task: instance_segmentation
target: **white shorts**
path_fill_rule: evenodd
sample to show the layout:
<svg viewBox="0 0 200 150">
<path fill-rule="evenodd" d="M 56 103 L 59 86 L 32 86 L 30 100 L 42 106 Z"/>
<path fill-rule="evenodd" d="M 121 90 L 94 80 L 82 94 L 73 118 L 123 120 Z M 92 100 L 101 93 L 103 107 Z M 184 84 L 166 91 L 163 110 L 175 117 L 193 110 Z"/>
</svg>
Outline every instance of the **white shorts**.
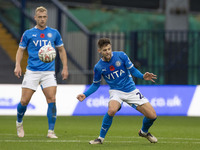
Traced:
<svg viewBox="0 0 200 150">
<path fill-rule="evenodd" d="M 57 84 L 55 76 L 55 72 L 53 71 L 32 71 L 27 69 L 25 73 L 24 78 L 22 84 L 22 88 L 28 88 L 36 91 L 36 90 L 39 84 L 40 86 L 41 84 L 42 89 L 45 88 L 55 86 L 57 86 Z"/>
<path fill-rule="evenodd" d="M 117 90 L 109 90 L 110 98 L 110 102 L 111 100 L 115 100 L 117 101 L 121 104 L 123 103 L 121 102 L 126 102 L 128 104 L 132 107 L 136 109 L 137 106 L 144 104 L 148 102 L 149 102 L 140 92 L 138 89 L 133 90 L 135 91 L 128 92 L 124 92 Z"/>
</svg>

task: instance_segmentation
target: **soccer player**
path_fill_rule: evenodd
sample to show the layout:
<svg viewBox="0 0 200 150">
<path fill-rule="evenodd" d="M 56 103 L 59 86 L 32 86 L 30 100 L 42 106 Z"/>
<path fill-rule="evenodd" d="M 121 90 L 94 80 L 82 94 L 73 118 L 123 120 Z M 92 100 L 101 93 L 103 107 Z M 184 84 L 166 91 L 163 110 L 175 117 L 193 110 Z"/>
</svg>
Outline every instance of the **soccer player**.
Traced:
<svg viewBox="0 0 200 150">
<path fill-rule="evenodd" d="M 55 77 L 55 60 L 49 63 L 45 63 L 39 60 L 38 53 L 39 49 L 43 46 L 48 44 L 55 48 L 56 47 L 59 53 L 63 66 L 61 74 L 63 80 L 67 79 L 68 75 L 67 58 L 66 51 L 63 45 L 63 42 L 60 33 L 55 29 L 51 28 L 46 25 L 48 17 L 46 8 L 41 6 L 35 9 L 35 14 L 34 18 L 36 22 L 36 26 L 31 29 L 25 31 L 23 35 L 19 44 L 19 47 L 16 54 L 16 62 L 15 66 L 14 73 L 19 79 L 22 74 L 22 70 L 20 64 L 23 57 L 23 53 L 26 48 L 29 56 L 28 59 L 28 63 L 22 84 L 22 94 L 20 102 L 17 107 L 17 119 L 16 123 L 17 133 L 18 137 L 24 137 L 23 122 L 22 120 L 27 108 L 27 106 L 30 101 L 32 96 L 36 90 L 39 84 L 40 85 L 46 98 L 48 105 L 47 115 L 48 121 L 48 129 L 47 138 L 58 138 L 54 132 L 54 128 L 56 120 L 57 115 L 56 114 L 56 95 L 57 83 Z"/>
<path fill-rule="evenodd" d="M 144 116 L 142 128 L 139 131 L 139 136 L 147 138 L 151 143 L 157 143 L 157 138 L 150 133 L 148 131 L 157 117 L 156 113 L 154 109 L 148 101 L 135 86 L 135 84 L 132 78 L 131 73 L 135 77 L 154 82 L 156 82 L 153 80 L 158 78 L 152 73 L 147 72 L 143 74 L 138 70 L 134 66 L 128 57 L 124 52 L 120 51 L 116 52 L 112 51 L 111 43 L 110 39 L 106 38 L 101 38 L 98 42 L 98 52 L 103 56 L 94 67 L 94 78 L 93 83 L 85 93 L 77 95 L 77 100 L 82 101 L 87 97 L 96 91 L 100 87 L 101 76 L 103 76 L 105 80 L 110 87 L 109 94 L 110 94 L 110 98 L 108 106 L 108 111 L 104 116 L 101 128 L 99 137 L 96 139 L 89 142 L 89 144 L 102 144 L 107 133 L 112 123 L 113 118 L 116 113 L 121 107 L 122 102 L 125 102 L 143 114 Z"/>
</svg>

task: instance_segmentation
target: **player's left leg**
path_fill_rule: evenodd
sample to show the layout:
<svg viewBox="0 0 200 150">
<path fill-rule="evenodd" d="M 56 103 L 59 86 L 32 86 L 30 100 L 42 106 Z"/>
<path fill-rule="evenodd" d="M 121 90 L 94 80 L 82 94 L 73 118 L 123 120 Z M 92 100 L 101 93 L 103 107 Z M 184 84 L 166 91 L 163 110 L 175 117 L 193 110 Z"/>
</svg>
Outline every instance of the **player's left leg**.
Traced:
<svg viewBox="0 0 200 150">
<path fill-rule="evenodd" d="M 54 130 L 55 125 L 57 116 L 56 101 L 55 96 L 56 98 L 56 86 L 51 86 L 53 87 L 48 87 L 43 89 L 43 92 L 46 98 L 48 105 L 47 115 L 48 121 L 48 125 L 49 127 L 47 137 L 50 138 L 59 138 L 55 135 Z"/>
<path fill-rule="evenodd" d="M 147 138 L 151 143 L 155 143 L 157 142 L 157 138 L 150 133 L 148 131 L 151 126 L 152 126 L 154 121 L 156 120 L 157 116 L 155 111 L 151 104 L 148 102 L 146 103 L 145 103 L 141 105 L 137 106 L 137 110 L 143 114 L 144 115 L 143 124 L 141 130 L 139 132 L 139 136 L 141 136 Z"/>
<path fill-rule="evenodd" d="M 139 136 L 141 136 L 147 138 L 150 142 L 155 143 L 157 142 L 157 138 L 152 135 L 148 132 L 149 129 L 152 125 L 155 120 L 156 120 L 157 116 L 155 111 L 151 104 L 149 102 L 142 94 L 138 89 L 133 90 L 135 91 L 130 92 L 126 95 L 129 97 L 125 100 L 124 101 L 128 103 L 131 106 L 140 112 L 145 116 L 143 120 L 143 124 L 141 130 L 139 132 Z"/>
</svg>

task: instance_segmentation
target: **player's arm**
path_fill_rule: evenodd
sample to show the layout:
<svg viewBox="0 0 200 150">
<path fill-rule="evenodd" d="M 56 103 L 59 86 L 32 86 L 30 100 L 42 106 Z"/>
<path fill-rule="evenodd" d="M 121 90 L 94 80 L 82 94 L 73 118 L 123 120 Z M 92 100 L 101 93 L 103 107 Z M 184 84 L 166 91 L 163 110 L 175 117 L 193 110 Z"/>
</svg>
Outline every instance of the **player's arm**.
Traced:
<svg viewBox="0 0 200 150">
<path fill-rule="evenodd" d="M 124 61 L 126 67 L 130 72 L 133 76 L 139 78 L 144 79 L 143 76 L 143 75 L 139 70 L 135 68 L 133 64 L 130 60 L 128 56 L 125 54 L 127 53 L 121 52 L 120 58 Z"/>
<path fill-rule="evenodd" d="M 92 85 L 88 88 L 89 89 L 82 94 L 79 94 L 77 97 L 78 100 L 81 101 L 82 101 L 87 97 L 93 93 L 99 88 L 101 79 L 101 71 L 98 70 L 96 66 L 95 65 L 94 72 L 94 79 L 93 84 L 90 84 Z"/>
<path fill-rule="evenodd" d="M 137 69 L 133 66 L 129 69 L 129 70 L 134 77 L 140 78 L 145 80 L 149 80 L 153 82 L 155 82 L 154 79 L 157 79 L 157 75 L 155 75 L 152 73 L 147 72 L 144 74 L 143 74 Z"/>
<path fill-rule="evenodd" d="M 22 74 L 21 63 L 23 56 L 24 51 L 26 48 L 28 44 L 28 42 L 27 31 L 25 31 L 21 38 L 18 49 L 16 55 L 16 60 L 14 72 L 15 76 L 17 76 L 19 79 Z"/>
<path fill-rule="evenodd" d="M 156 75 L 152 73 L 146 72 L 143 76 L 144 80 L 149 80 L 153 82 L 155 82 L 154 79 L 157 79 L 157 75 Z"/>
<path fill-rule="evenodd" d="M 147 72 L 144 74 L 143 74 L 137 69 L 136 69 L 126 54 L 124 53 L 121 58 L 124 60 L 126 67 L 134 77 L 140 78 L 145 80 L 149 80 L 153 82 L 156 82 L 152 79 L 157 79 L 157 76 L 152 73 Z"/>
<path fill-rule="evenodd" d="M 99 88 L 100 84 L 100 82 L 96 83 L 93 83 L 89 88 L 89 89 L 82 94 L 79 94 L 77 97 L 78 100 L 81 101 L 82 101 L 87 97 L 93 93 Z"/>
<path fill-rule="evenodd" d="M 135 77 L 139 78 L 144 79 L 143 77 L 144 75 L 137 69 L 132 65 L 131 68 L 129 68 L 130 73 Z"/>
<path fill-rule="evenodd" d="M 19 47 L 16 54 L 16 60 L 14 72 L 15 76 L 17 76 L 19 79 L 22 74 L 22 71 L 20 63 L 21 64 L 22 57 L 23 59 L 24 48 Z"/>
<path fill-rule="evenodd" d="M 66 50 L 65 50 L 64 46 L 59 46 L 61 47 L 57 47 L 61 61 L 62 61 L 63 67 L 62 74 L 61 72 L 62 78 L 63 80 L 67 79 L 68 75 L 68 71 L 67 58 Z"/>
<path fill-rule="evenodd" d="M 157 75 L 153 74 L 154 73 L 145 72 L 145 74 L 143 74 L 137 69 L 133 66 L 129 69 L 131 73 L 134 77 L 140 78 L 145 80 L 149 80 L 153 82 L 155 82 L 154 79 L 157 79 Z"/>
</svg>

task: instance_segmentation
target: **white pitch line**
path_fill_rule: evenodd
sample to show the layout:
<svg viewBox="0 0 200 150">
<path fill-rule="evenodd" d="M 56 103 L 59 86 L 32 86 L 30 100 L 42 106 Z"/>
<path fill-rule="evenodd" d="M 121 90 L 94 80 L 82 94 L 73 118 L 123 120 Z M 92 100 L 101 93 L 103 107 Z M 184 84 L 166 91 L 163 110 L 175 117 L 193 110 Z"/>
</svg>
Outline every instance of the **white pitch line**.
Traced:
<svg viewBox="0 0 200 150">
<path fill-rule="evenodd" d="M 47 135 L 44 134 L 26 134 L 26 136 L 41 136 L 42 137 Z M 17 136 L 17 132 L 16 134 L 6 134 L 0 133 L 1 136 Z"/>
<path fill-rule="evenodd" d="M 0 140 L 0 142 L 14 142 L 19 143 L 17 142 L 22 143 L 26 143 L 30 142 L 35 143 L 53 143 L 51 142 L 58 143 L 65 143 L 66 142 L 71 143 L 75 143 L 88 142 L 88 141 L 73 140 L 58 140 L 54 139 L 56 140 Z"/>
<path fill-rule="evenodd" d="M 17 143 L 89 143 L 89 141 L 77 140 L 0 140 L 0 143 L 4 143 L 7 142 L 12 143 L 10 142 Z M 184 144 L 200 144 L 200 142 L 185 142 L 187 141 L 181 142 L 182 141 L 178 142 L 173 142 L 174 141 L 170 142 L 159 142 L 155 144 L 181 144 L 179 143 Z M 138 143 L 141 141 L 105 141 L 105 143 Z M 151 144 L 150 142 L 149 144 Z"/>
<path fill-rule="evenodd" d="M 192 140 L 200 141 L 200 139 L 198 138 L 183 138 L 173 137 L 171 138 L 167 137 L 169 138 L 163 137 L 157 137 L 160 139 L 166 139 L 179 140 L 189 140 L 194 141 Z"/>
<path fill-rule="evenodd" d="M 200 143 L 200 138 L 189 138 L 173 137 L 158 137 L 157 136 L 158 140 L 183 140 L 190 141 L 194 141 L 198 142 L 199 141 Z M 138 137 L 134 136 L 108 136 L 108 138 L 124 139 L 141 139 L 141 137 L 137 136 Z M 74 137 L 78 138 L 76 137 L 85 138 L 95 138 L 99 136 L 91 136 L 87 135 L 89 136 L 85 135 L 79 135 L 77 136 L 71 136 Z M 27 134 L 24 136 L 28 137 L 35 136 L 45 137 L 47 135 L 43 134 Z M 0 133 L 1 136 L 17 136 L 17 134 L 4 134 Z M 60 134 L 60 136 L 67 136 L 65 135 L 64 135 Z M 163 142 L 165 141 L 161 141 Z"/>
<path fill-rule="evenodd" d="M 169 139 L 174 140 L 193 140 L 200 141 L 200 138 L 187 138 L 173 137 L 156 137 L 159 139 L 167 139 L 171 140 Z M 107 136 L 113 138 L 129 139 L 139 139 L 142 137 L 136 136 L 138 137 L 134 136 L 126 137 L 128 136 Z M 89 136 L 79 135 L 81 136 L 76 136 L 79 137 L 98 137 L 96 136 Z"/>
</svg>

